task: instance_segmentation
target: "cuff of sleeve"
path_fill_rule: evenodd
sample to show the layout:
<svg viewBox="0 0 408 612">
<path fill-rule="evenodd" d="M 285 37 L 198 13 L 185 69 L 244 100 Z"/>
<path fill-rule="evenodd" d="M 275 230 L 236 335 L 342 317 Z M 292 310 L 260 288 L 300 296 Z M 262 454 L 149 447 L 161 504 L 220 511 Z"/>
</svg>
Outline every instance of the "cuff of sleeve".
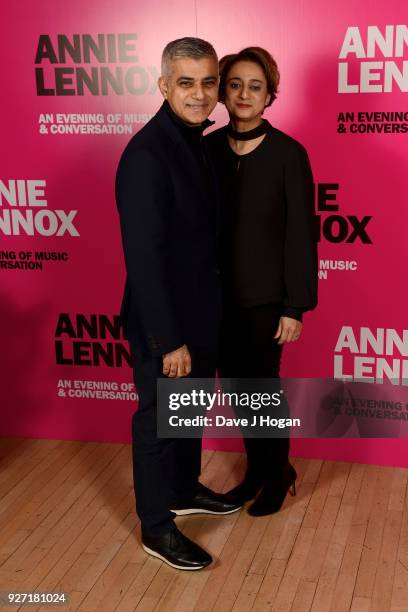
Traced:
<svg viewBox="0 0 408 612">
<path fill-rule="evenodd" d="M 284 306 L 282 314 L 282 316 L 284 316 L 292 318 L 302 322 L 303 312 L 305 312 L 301 309 L 288 306 Z"/>
<path fill-rule="evenodd" d="M 160 342 L 156 337 L 151 334 L 147 334 L 147 342 L 151 355 L 155 357 L 160 356 L 178 349 L 182 347 L 185 343 L 180 339 L 175 337 L 173 338 L 166 338 L 165 341 Z"/>
</svg>

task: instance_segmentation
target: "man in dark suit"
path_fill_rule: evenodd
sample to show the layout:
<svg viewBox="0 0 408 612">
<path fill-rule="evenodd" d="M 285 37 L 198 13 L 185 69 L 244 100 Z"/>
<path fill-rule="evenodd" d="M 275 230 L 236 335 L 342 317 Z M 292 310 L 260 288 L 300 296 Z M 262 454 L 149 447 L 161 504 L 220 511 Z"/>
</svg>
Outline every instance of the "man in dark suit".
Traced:
<svg viewBox="0 0 408 612">
<path fill-rule="evenodd" d="M 205 41 L 195 38 L 184 38 L 169 43 L 164 50 L 159 88 L 165 100 L 157 114 L 128 144 L 119 163 L 116 184 L 116 196 L 120 217 L 127 276 L 121 314 L 126 335 L 130 342 L 134 357 L 134 376 L 139 398 L 139 406 L 132 423 L 133 459 L 136 508 L 141 521 L 143 547 L 149 553 L 180 569 L 199 569 L 211 563 L 211 556 L 182 534 L 173 523 L 174 515 L 200 512 L 223 515 L 241 507 L 226 496 L 215 493 L 198 482 L 201 458 L 201 439 L 161 439 L 157 437 L 156 382 L 161 375 L 176 378 L 190 375 L 195 378 L 211 378 L 215 373 L 217 339 L 220 315 L 219 283 L 216 261 L 215 197 L 211 173 L 202 148 L 202 132 L 209 125 L 208 116 L 216 106 L 218 90 L 218 60 L 213 47 Z"/>
</svg>

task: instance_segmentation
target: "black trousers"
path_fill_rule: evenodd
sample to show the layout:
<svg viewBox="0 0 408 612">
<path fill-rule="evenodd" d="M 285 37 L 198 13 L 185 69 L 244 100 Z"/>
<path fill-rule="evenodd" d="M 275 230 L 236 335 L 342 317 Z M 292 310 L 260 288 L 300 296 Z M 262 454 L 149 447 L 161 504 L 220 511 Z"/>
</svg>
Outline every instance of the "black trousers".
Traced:
<svg viewBox="0 0 408 612">
<path fill-rule="evenodd" d="M 139 406 L 132 419 L 132 439 L 133 471 L 137 513 L 141 521 L 142 532 L 147 535 L 159 535 L 168 531 L 173 527 L 175 514 L 170 511 L 171 505 L 176 502 L 191 499 L 195 495 L 201 468 L 201 438 L 184 439 L 157 438 L 157 379 L 162 377 L 162 358 L 142 356 L 133 349 L 134 365 L 134 379 L 139 398 Z M 215 374 L 216 360 L 216 348 L 204 348 L 200 349 L 190 349 L 192 364 L 191 378 L 213 378 Z"/>
<path fill-rule="evenodd" d="M 282 346 L 274 338 L 282 311 L 281 304 L 271 304 L 247 308 L 235 307 L 227 303 L 224 308 L 220 337 L 217 368 L 219 377 L 233 380 L 234 389 L 242 391 L 257 391 L 255 381 L 252 389 L 248 389 L 248 379 L 254 378 L 265 379 L 279 379 Z M 288 460 L 289 450 L 289 438 L 285 437 L 273 438 L 261 438 L 243 437 L 247 455 L 247 472 L 246 477 L 259 484 L 264 484 L 278 476 Z M 283 398 L 279 416 L 288 416 L 288 406 Z"/>
</svg>

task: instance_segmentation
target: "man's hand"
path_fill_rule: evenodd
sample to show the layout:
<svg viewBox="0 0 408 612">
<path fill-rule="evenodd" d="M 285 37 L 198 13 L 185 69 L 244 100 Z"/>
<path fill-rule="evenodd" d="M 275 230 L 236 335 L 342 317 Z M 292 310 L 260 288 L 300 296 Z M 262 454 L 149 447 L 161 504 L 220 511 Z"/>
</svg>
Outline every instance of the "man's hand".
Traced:
<svg viewBox="0 0 408 612">
<path fill-rule="evenodd" d="M 175 377 L 177 378 L 187 376 L 191 371 L 191 357 L 187 345 L 184 345 L 176 350 L 163 355 L 163 374 L 169 377 Z"/>
<path fill-rule="evenodd" d="M 277 331 L 274 337 L 275 339 L 279 338 L 278 344 L 282 344 L 285 342 L 290 342 L 298 340 L 302 330 L 302 323 L 295 319 L 288 317 L 283 316 L 280 319 Z"/>
</svg>

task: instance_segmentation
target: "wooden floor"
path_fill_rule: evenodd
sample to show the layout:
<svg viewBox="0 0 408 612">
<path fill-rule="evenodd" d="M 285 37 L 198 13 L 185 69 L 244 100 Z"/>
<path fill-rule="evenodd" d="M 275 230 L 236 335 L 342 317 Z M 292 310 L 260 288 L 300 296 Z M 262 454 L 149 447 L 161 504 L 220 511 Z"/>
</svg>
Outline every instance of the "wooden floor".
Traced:
<svg viewBox="0 0 408 612">
<path fill-rule="evenodd" d="M 130 446 L 122 445 L 18 439 L 4 439 L 0 443 L 0 591 L 68 592 L 70 602 L 60 610 L 100 611 L 165 610 L 180 612 L 201 611 L 297 611 L 408 612 L 408 519 L 407 486 L 408 470 L 313 460 L 294 460 L 298 475 L 298 495 L 294 498 L 288 497 L 281 512 L 270 517 L 252 518 L 244 511 L 223 517 L 197 516 L 178 518 L 177 523 L 186 534 L 198 542 L 213 555 L 215 562 L 208 568 L 199 572 L 178 571 L 145 554 L 139 545 L 140 532 L 133 501 Z M 240 479 L 244 466 L 243 456 L 235 453 L 204 452 L 202 481 L 216 490 L 226 490 Z M 29 610 L 48 610 L 57 608 L 30 606 Z"/>
</svg>

